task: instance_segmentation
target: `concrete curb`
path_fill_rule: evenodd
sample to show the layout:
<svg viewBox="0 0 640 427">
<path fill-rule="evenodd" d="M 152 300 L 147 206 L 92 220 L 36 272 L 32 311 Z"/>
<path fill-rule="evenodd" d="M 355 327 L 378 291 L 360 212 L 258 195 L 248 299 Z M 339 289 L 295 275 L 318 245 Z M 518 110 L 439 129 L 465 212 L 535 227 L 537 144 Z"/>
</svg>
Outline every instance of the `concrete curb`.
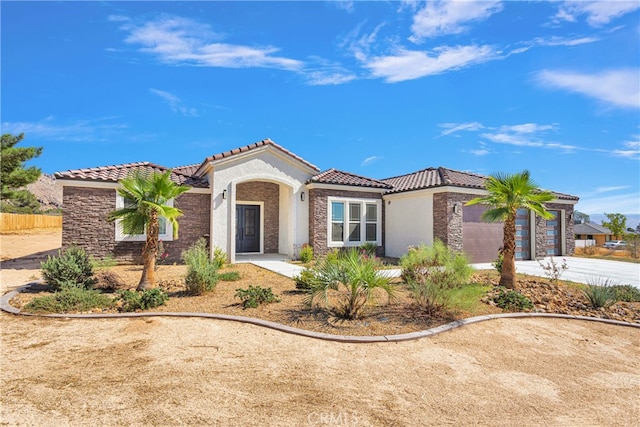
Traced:
<svg viewBox="0 0 640 427">
<path fill-rule="evenodd" d="M 640 329 L 640 324 L 590 317 L 548 313 L 511 313 L 484 315 L 459 320 L 427 330 L 403 334 L 382 336 L 351 336 L 335 335 L 310 331 L 260 319 L 238 316 L 220 314 L 202 313 L 170 312 L 120 313 L 114 314 L 39 314 L 23 313 L 17 308 L 10 305 L 9 301 L 19 293 L 30 288 L 35 282 L 31 282 L 0 297 L 0 309 L 11 314 L 35 317 L 67 319 L 97 319 L 130 318 L 169 317 L 189 318 L 194 317 L 230 321 L 251 324 L 287 333 L 321 340 L 348 343 L 369 343 L 410 341 L 433 336 L 461 327 L 468 325 L 496 319 L 539 318 L 553 318 L 591 321 L 620 326 L 632 327 Z"/>
</svg>

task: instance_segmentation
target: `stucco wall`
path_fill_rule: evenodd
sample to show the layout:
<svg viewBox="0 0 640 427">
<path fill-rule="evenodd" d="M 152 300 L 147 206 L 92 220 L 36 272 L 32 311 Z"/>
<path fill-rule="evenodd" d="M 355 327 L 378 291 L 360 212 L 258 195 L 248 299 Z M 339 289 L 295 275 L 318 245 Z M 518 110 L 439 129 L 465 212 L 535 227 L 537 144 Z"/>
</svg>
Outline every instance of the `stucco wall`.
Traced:
<svg viewBox="0 0 640 427">
<path fill-rule="evenodd" d="M 402 196 L 386 199 L 384 203 L 386 232 L 385 237 L 385 252 L 386 256 L 395 257 L 400 257 L 406 253 L 409 246 L 416 246 L 421 243 L 428 245 L 432 245 L 434 237 L 433 232 L 434 227 L 433 222 L 433 194 L 424 194 L 420 196 Z"/>
<path fill-rule="evenodd" d="M 102 258 L 111 255 L 123 262 L 140 262 L 143 242 L 115 242 L 115 224 L 107 221 L 108 214 L 116 208 L 116 189 L 85 188 L 65 186 L 63 190 L 63 234 L 62 238 L 63 248 L 75 244 L 85 249 L 88 254 L 98 258 Z M 201 237 L 205 237 L 209 232 L 209 194 L 201 194 L 185 193 L 175 200 L 175 206 L 182 210 L 184 214 L 178 219 L 179 227 L 179 234 L 178 239 L 170 242 L 163 242 L 165 250 L 169 255 L 168 261 L 179 261 L 181 253 Z"/>
<path fill-rule="evenodd" d="M 280 199 L 279 192 L 279 185 L 267 182 L 249 182 L 236 185 L 236 200 L 247 201 L 257 201 L 264 202 L 263 222 L 264 226 L 263 235 L 264 249 L 264 253 L 278 253 L 279 239 L 279 217 L 280 219 L 279 208 Z"/>
<path fill-rule="evenodd" d="M 328 196 L 338 197 L 381 200 L 383 196 L 379 193 L 358 191 L 348 191 L 336 189 L 316 189 L 309 190 L 309 244 L 313 247 L 314 255 L 321 256 L 325 255 L 329 250 L 327 238 L 327 234 Z M 385 254 L 385 207 L 383 203 L 381 211 L 382 218 L 381 237 L 382 245 L 378 247 L 377 252 L 380 255 Z"/>
</svg>

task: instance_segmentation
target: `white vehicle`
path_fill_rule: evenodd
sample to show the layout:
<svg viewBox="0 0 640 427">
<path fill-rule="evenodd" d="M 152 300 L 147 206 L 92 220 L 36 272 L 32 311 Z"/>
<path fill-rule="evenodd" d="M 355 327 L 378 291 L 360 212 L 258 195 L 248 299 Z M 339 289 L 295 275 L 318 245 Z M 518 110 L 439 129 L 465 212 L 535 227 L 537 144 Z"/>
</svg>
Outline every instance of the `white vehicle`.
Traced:
<svg viewBox="0 0 640 427">
<path fill-rule="evenodd" d="M 617 240 L 613 240 L 611 241 L 605 242 L 603 246 L 604 248 L 615 249 L 622 249 L 626 248 L 627 243 L 625 241 Z"/>
</svg>

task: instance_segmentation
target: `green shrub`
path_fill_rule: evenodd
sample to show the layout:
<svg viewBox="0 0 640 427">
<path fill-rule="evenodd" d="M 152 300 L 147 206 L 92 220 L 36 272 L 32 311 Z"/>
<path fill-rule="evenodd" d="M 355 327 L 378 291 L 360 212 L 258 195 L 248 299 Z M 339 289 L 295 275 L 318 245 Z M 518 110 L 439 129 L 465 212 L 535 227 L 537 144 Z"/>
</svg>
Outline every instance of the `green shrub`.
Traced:
<svg viewBox="0 0 640 427">
<path fill-rule="evenodd" d="M 502 272 L 502 268 L 504 260 L 504 255 L 501 253 L 499 253 L 498 257 L 492 262 L 492 266 L 496 269 L 497 272 L 501 274 Z"/>
<path fill-rule="evenodd" d="M 90 289 L 97 281 L 93 276 L 93 268 L 90 260 L 86 253 L 83 249 L 76 246 L 71 246 L 63 251 L 59 251 L 57 257 L 48 256 L 46 261 L 41 263 L 42 275 L 47 284 L 55 291 L 61 290 L 64 284 L 77 284 L 80 288 Z"/>
<path fill-rule="evenodd" d="M 432 282 L 425 276 L 418 275 L 417 277 L 408 279 L 407 286 L 409 291 L 413 299 L 420 309 L 431 316 L 447 309 L 450 301 L 449 294 L 449 288 L 441 285 L 442 284 Z"/>
<path fill-rule="evenodd" d="M 498 295 L 494 299 L 495 304 L 502 309 L 513 311 L 522 311 L 534 308 L 533 307 L 533 304 L 530 299 L 523 295 L 519 292 L 514 290 L 508 290 L 504 288 L 500 288 Z"/>
<path fill-rule="evenodd" d="M 160 288 L 148 289 L 150 290 L 140 291 L 123 290 L 118 292 L 118 299 L 122 301 L 121 311 L 128 312 L 133 312 L 137 310 L 145 310 L 157 307 L 161 305 L 164 305 L 169 298 L 167 294 Z"/>
<path fill-rule="evenodd" d="M 460 286 L 469 282 L 473 270 L 464 254 L 456 253 L 451 250 L 439 240 L 435 240 L 433 246 L 430 247 L 422 244 L 416 248 L 410 248 L 407 254 L 401 257 L 400 262 L 402 270 L 401 277 L 407 284 L 412 283 L 428 283 L 435 284 L 443 288 L 451 288 Z"/>
<path fill-rule="evenodd" d="M 315 279 L 315 275 L 312 269 L 305 268 L 299 275 L 294 277 L 296 284 L 296 289 L 303 290 L 309 290 L 311 289 Z"/>
<path fill-rule="evenodd" d="M 583 289 L 583 293 L 593 308 L 607 308 L 616 302 L 616 292 L 613 286 L 617 286 L 614 280 L 609 278 L 605 279 L 598 277 L 597 278 L 589 277 L 587 286 Z"/>
<path fill-rule="evenodd" d="M 311 307 L 317 299 L 323 300 L 325 306 L 339 318 L 352 320 L 361 317 L 368 303 L 373 303 L 374 289 L 380 289 L 386 292 L 389 299 L 393 299 L 395 295 L 395 290 L 390 277 L 377 273 L 381 265 L 378 258 L 364 257 L 357 249 L 353 248 L 340 253 L 338 256 L 321 260 L 312 270 L 314 278 L 309 284 L 311 288 L 304 302 Z"/>
<path fill-rule="evenodd" d="M 328 262 L 338 262 L 341 252 L 338 248 L 334 248 L 327 252 L 325 259 Z"/>
<path fill-rule="evenodd" d="M 310 246 L 305 244 L 302 247 L 299 254 L 300 260 L 301 262 L 306 264 L 307 263 L 311 262 L 313 259 L 313 248 Z"/>
<path fill-rule="evenodd" d="M 39 297 L 34 299 L 25 306 L 25 311 L 36 312 L 64 313 L 74 311 L 79 311 L 83 312 L 98 308 L 103 309 L 111 308 L 114 304 L 114 300 L 108 296 L 102 294 L 96 290 L 90 290 L 68 284 L 64 284 L 62 290 L 56 292 L 50 296 Z"/>
<path fill-rule="evenodd" d="M 367 242 L 365 243 L 359 247 L 360 251 L 365 255 L 369 257 L 375 257 L 377 253 L 377 244 L 372 242 Z"/>
<path fill-rule="evenodd" d="M 188 249 L 182 253 L 182 258 L 188 267 L 187 274 L 185 278 L 185 282 L 188 292 L 193 295 L 200 295 L 205 292 L 214 290 L 218 280 L 218 261 L 210 259 L 210 256 L 205 239 L 201 238 Z"/>
<path fill-rule="evenodd" d="M 217 247 L 214 247 L 213 257 L 213 261 L 217 267 L 218 269 L 224 267 L 228 260 L 226 252 L 221 248 L 216 246 Z M 206 247 L 206 243 L 205 241 L 205 245 Z"/>
<path fill-rule="evenodd" d="M 226 281 L 228 282 L 233 281 L 237 281 L 241 279 L 240 273 L 237 271 L 227 271 L 229 272 L 220 273 L 218 277 L 220 281 Z"/>
<path fill-rule="evenodd" d="M 236 289 L 235 297 L 241 299 L 243 308 L 257 308 L 259 305 L 272 303 L 281 301 L 278 297 L 274 295 L 271 288 L 263 288 L 259 286 L 249 286 L 249 289 Z"/>
<path fill-rule="evenodd" d="M 640 302 L 640 289 L 630 285 L 614 285 L 610 287 L 614 294 L 614 298 L 616 301 L 633 302 Z"/>
</svg>

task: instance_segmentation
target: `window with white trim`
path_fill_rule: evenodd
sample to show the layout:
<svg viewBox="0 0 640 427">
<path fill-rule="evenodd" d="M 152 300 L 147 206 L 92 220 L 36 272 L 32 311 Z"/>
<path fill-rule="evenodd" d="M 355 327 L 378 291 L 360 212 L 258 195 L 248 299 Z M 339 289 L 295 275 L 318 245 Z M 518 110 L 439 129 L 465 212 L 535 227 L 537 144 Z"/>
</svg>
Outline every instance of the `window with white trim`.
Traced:
<svg viewBox="0 0 640 427">
<path fill-rule="evenodd" d="M 128 235 L 124 234 L 121 224 L 121 220 L 115 220 L 115 241 L 146 241 L 146 234 Z M 173 232 L 171 223 L 164 218 L 160 217 L 159 220 L 159 240 L 168 241 L 173 241 Z M 125 198 L 118 194 L 116 195 L 116 209 L 120 209 L 131 204 L 130 200 Z M 172 206 L 174 205 L 174 200 L 168 200 L 165 205 Z"/>
<path fill-rule="evenodd" d="M 381 233 L 382 229 L 381 218 L 381 213 L 382 205 L 380 200 L 374 199 L 360 199 L 328 197 L 328 247 L 360 246 L 365 243 L 374 243 L 379 246 L 381 245 Z"/>
</svg>

